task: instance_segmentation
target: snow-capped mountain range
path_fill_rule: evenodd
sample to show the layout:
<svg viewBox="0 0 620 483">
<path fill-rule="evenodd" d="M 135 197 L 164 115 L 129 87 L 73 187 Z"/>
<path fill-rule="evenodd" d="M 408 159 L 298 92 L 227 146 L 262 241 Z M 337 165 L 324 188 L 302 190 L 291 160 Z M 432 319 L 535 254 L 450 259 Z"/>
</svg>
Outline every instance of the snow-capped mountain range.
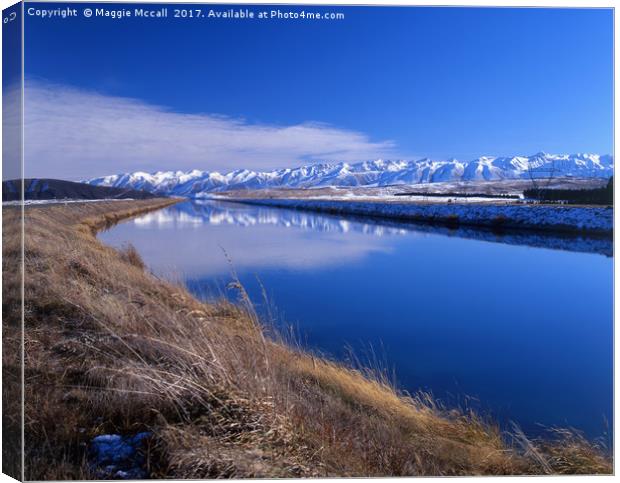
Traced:
<svg viewBox="0 0 620 483">
<path fill-rule="evenodd" d="M 225 173 L 195 170 L 186 172 L 178 171 L 162 171 L 154 173 L 138 172 L 112 175 L 85 181 L 94 185 L 119 187 L 143 190 L 158 194 L 185 196 L 197 198 L 207 196 L 213 192 L 237 189 L 291 188 L 314 188 L 332 186 L 370 186 L 408 185 L 449 181 L 475 181 L 515 179 L 574 177 L 585 178 L 606 178 L 613 175 L 613 157 L 609 155 L 587 154 L 559 155 L 539 153 L 532 156 L 496 157 L 482 157 L 466 162 L 456 160 L 436 161 L 426 158 L 413 161 L 390 161 L 380 160 L 354 163 L 312 164 L 294 168 L 286 168 L 263 172 L 241 169 Z"/>
</svg>

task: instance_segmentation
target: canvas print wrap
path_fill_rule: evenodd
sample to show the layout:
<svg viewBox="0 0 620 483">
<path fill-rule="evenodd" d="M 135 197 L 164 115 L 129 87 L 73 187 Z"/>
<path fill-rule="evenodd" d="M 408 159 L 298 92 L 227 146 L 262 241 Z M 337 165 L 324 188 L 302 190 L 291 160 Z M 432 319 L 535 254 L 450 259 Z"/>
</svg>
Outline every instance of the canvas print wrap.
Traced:
<svg viewBox="0 0 620 483">
<path fill-rule="evenodd" d="M 36 2 L 25 1 L 3 9 L 3 472 L 19 480 L 188 479 L 613 474 L 613 60 L 613 9 L 379 6 Z"/>
</svg>

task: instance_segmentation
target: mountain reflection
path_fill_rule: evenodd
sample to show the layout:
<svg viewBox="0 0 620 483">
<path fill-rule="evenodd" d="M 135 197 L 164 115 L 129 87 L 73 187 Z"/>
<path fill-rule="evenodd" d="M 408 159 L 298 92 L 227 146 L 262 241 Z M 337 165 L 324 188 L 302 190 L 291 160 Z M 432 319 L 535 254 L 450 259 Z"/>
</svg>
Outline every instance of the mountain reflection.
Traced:
<svg viewBox="0 0 620 483">
<path fill-rule="evenodd" d="M 471 228 L 451 228 L 354 217 L 345 218 L 315 213 L 217 201 L 188 201 L 154 212 L 143 215 L 101 234 L 103 242 L 118 246 L 130 241 L 139 251 L 147 264 L 155 274 L 169 276 L 173 274 L 186 278 L 229 274 L 231 268 L 226 259 L 225 252 L 238 270 L 277 269 L 293 269 L 304 270 L 340 266 L 363 259 L 373 253 L 391 253 L 400 243 L 416 243 L 416 238 L 434 236 L 451 237 L 497 243 L 612 255 L 612 241 L 605 239 L 523 232 L 501 233 Z"/>
<path fill-rule="evenodd" d="M 459 227 L 448 227 L 426 224 L 418 224 L 356 216 L 350 216 L 345 219 L 339 216 L 237 203 L 218 201 L 188 201 L 158 212 L 150 213 L 133 220 L 138 227 L 176 228 L 197 227 L 205 224 L 212 226 L 229 225 L 243 227 L 253 227 L 259 225 L 300 229 L 313 232 L 341 234 L 356 233 L 378 237 L 387 236 L 400 236 L 413 233 L 422 234 L 427 233 L 493 242 L 579 252 L 596 253 L 608 256 L 613 256 L 613 245 L 611 239 L 578 235 L 525 231 L 504 231 L 498 232 L 487 229 L 463 226 Z"/>
<path fill-rule="evenodd" d="M 396 235 L 404 235 L 409 231 L 404 228 L 388 226 L 374 223 L 354 222 L 345 219 L 313 214 L 306 212 L 261 207 L 215 201 L 193 201 L 179 204 L 169 209 L 147 214 L 135 219 L 134 223 L 140 226 L 176 227 L 200 225 L 204 223 L 211 225 L 233 225 L 245 227 L 260 225 L 269 225 L 290 228 L 297 228 L 327 233 L 331 232 L 340 233 L 348 233 L 353 231 L 373 236 Z"/>
<path fill-rule="evenodd" d="M 152 213 L 145 214 L 99 235 L 104 242 L 116 246 L 131 242 L 139 251 L 146 263 L 155 274 L 170 277 L 187 278 L 226 275 L 232 270 L 226 256 L 231 259 L 236 270 L 282 269 L 305 270 L 339 266 L 359 260 L 372 253 L 390 253 L 395 239 L 412 233 L 403 227 L 364 223 L 308 213 L 210 201 L 196 202 L 187 201 Z"/>
</svg>

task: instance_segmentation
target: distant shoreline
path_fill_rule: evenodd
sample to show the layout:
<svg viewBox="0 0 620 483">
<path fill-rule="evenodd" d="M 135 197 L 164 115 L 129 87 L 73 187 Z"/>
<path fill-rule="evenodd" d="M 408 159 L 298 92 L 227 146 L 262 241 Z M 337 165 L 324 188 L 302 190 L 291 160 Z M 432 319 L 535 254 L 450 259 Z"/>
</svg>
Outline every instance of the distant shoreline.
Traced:
<svg viewBox="0 0 620 483">
<path fill-rule="evenodd" d="M 281 198 L 264 198 L 218 197 L 214 199 L 241 203 L 326 213 L 340 215 L 353 215 L 413 222 L 433 223 L 448 226 L 474 226 L 497 230 L 509 229 L 561 233 L 586 234 L 592 236 L 609 237 L 613 236 L 613 207 L 557 205 L 530 205 L 487 203 L 436 203 L 394 202 L 370 201 Z"/>
</svg>

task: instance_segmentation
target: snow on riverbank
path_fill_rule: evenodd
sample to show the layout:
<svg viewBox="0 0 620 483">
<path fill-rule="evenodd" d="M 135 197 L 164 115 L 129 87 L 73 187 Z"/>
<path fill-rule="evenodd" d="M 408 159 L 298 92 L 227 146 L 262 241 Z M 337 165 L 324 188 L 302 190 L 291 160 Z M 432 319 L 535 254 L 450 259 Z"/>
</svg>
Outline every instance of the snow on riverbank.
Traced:
<svg viewBox="0 0 620 483">
<path fill-rule="evenodd" d="M 550 231 L 579 232 L 588 232 L 596 234 L 611 235 L 613 228 L 613 209 L 609 207 L 566 206 L 468 203 L 415 203 L 302 199 L 257 199 L 238 198 L 227 200 L 259 205 L 308 210 L 337 214 L 347 214 L 378 217 L 411 221 L 435 222 L 455 225 L 459 224 L 481 226 L 495 228 L 531 229 Z"/>
</svg>

